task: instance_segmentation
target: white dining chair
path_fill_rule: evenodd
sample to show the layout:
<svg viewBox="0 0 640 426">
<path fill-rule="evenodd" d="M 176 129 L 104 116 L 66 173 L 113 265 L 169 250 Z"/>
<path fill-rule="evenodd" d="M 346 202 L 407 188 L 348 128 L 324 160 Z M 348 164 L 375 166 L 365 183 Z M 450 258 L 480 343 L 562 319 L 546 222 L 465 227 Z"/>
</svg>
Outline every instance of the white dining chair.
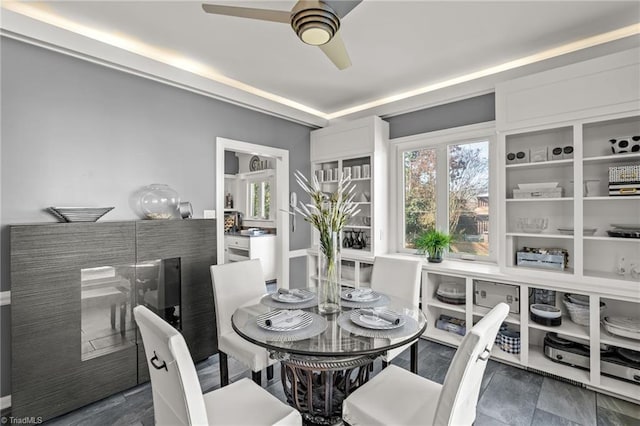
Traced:
<svg viewBox="0 0 640 426">
<path fill-rule="evenodd" d="M 261 371 L 267 367 L 267 380 L 273 379 L 273 366 L 277 361 L 270 358 L 268 351 L 240 337 L 232 328 L 231 316 L 238 307 L 258 303 L 260 298 L 267 292 L 260 260 L 258 259 L 244 261 L 210 266 L 212 280 L 220 365 L 221 386 L 226 386 L 229 381 L 227 356 L 230 356 L 251 369 L 253 379 L 256 383 L 261 384 Z"/>
<path fill-rule="evenodd" d="M 228 386 L 203 394 L 193 361 L 183 336 L 174 328 L 146 307 L 140 305 L 134 308 L 134 316 L 141 334 L 151 379 L 155 425 L 247 425 L 302 425 L 301 413 L 282 402 L 247 378 L 242 379 Z"/>
<path fill-rule="evenodd" d="M 418 307 L 419 303 L 422 262 L 418 260 L 387 257 L 380 257 L 375 257 L 374 262 L 371 279 L 371 289 L 408 302 Z M 401 347 L 389 350 L 382 356 L 383 368 L 386 368 L 389 362 L 408 348 L 411 348 L 411 363 L 410 368 L 413 373 L 417 373 L 417 356 L 418 346 L 416 341 L 408 344 Z"/>
<path fill-rule="evenodd" d="M 380 425 L 432 425 L 439 426 L 450 425 L 461 426 L 472 425 L 475 420 L 477 403 L 482 379 L 491 350 L 500 326 L 509 312 L 508 304 L 500 303 L 475 325 L 463 339 L 455 354 L 444 381 L 443 386 L 393 365 L 382 371 L 346 398 L 343 403 L 343 419 L 351 426 L 365 425 L 369 426 Z"/>
</svg>

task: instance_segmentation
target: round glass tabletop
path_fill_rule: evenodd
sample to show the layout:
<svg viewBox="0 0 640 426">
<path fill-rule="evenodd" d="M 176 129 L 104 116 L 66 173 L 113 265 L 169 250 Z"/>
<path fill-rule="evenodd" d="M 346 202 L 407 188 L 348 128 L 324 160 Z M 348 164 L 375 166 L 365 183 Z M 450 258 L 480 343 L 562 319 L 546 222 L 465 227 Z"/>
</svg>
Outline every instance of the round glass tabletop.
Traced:
<svg viewBox="0 0 640 426">
<path fill-rule="evenodd" d="M 317 357 L 345 357 L 377 354 L 410 343 L 421 335 L 426 327 L 426 319 L 423 313 L 418 307 L 399 299 L 388 296 L 389 303 L 383 307 L 371 308 L 375 312 L 385 311 L 384 316 L 390 313 L 402 317 L 402 327 L 365 328 L 361 326 L 374 321 L 358 321 L 360 325 L 352 320 L 354 308 L 342 307 L 341 312 L 330 315 L 318 315 L 317 307 L 299 309 L 299 310 L 312 313 L 318 327 L 309 329 L 313 337 L 307 337 L 299 330 L 287 332 L 283 335 L 257 326 L 261 319 L 271 316 L 278 309 L 260 303 L 239 308 L 232 314 L 232 326 L 241 337 L 257 345 L 277 352 Z M 372 313 L 368 309 L 363 315 Z M 291 340 L 286 333 L 291 333 Z"/>
</svg>

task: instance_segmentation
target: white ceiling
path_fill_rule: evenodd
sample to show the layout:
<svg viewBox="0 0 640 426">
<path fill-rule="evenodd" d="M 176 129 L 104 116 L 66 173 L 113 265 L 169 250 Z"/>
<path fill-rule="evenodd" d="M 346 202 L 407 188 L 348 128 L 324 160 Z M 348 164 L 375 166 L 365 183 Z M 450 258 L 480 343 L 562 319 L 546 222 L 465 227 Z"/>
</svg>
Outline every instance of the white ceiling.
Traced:
<svg viewBox="0 0 640 426">
<path fill-rule="evenodd" d="M 387 1 L 365 0 L 342 21 L 341 34 L 354 65 L 340 72 L 317 48 L 303 44 L 288 25 L 204 13 L 198 1 L 51 1 L 27 4 L 42 16 L 12 6 L 13 2 L 3 1 L 2 27 L 5 33 L 20 34 L 133 68 L 209 92 L 261 109 L 272 109 L 281 115 L 316 124 L 344 114 L 345 109 L 468 74 L 640 22 L 640 2 L 588 1 L 508 1 Z M 119 60 L 97 48 L 81 48 L 72 42 L 68 30 L 77 37 L 80 32 L 84 41 L 106 34 L 142 43 L 144 49 L 134 46 L 128 49 L 151 59 L 159 67 L 168 65 L 157 62 L 194 61 L 181 68 L 195 69 L 196 80 L 182 71 L 169 74 L 150 71 L 153 65 L 139 66 L 122 55 Z M 254 7 L 290 10 L 295 1 L 253 1 L 211 2 Z M 265 99 L 265 94 L 249 95 L 237 81 L 300 104 L 282 108 L 281 99 Z M 41 26 L 43 20 L 57 28 L 53 31 L 34 30 L 34 22 Z M 321 120 L 305 119 L 286 111 L 301 111 L 307 116 Z M 87 28 L 98 31 L 98 36 L 86 33 Z M 215 86 L 207 86 L 206 80 L 215 81 Z M 64 38 L 59 27 L 66 27 Z M 224 77 L 235 80 L 225 84 Z M 633 44 L 639 45 L 635 34 Z M 165 54 L 168 60 L 158 59 Z"/>
</svg>

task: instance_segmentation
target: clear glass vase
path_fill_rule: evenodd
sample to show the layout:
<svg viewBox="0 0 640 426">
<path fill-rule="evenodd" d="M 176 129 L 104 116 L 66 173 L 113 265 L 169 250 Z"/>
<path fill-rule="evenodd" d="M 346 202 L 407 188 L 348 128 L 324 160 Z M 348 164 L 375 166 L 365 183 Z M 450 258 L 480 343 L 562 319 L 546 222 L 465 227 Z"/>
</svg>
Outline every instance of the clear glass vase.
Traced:
<svg viewBox="0 0 640 426">
<path fill-rule="evenodd" d="M 164 219 L 181 218 L 179 208 L 180 202 L 180 198 L 177 192 L 166 184 L 152 184 L 143 188 L 140 194 L 140 206 L 144 215 L 148 219 Z"/>
<path fill-rule="evenodd" d="M 340 281 L 340 269 L 341 265 L 340 252 L 340 246 L 337 232 L 333 232 L 328 235 L 320 237 L 318 265 L 318 309 L 320 314 L 332 314 L 340 311 L 341 290 Z"/>
</svg>

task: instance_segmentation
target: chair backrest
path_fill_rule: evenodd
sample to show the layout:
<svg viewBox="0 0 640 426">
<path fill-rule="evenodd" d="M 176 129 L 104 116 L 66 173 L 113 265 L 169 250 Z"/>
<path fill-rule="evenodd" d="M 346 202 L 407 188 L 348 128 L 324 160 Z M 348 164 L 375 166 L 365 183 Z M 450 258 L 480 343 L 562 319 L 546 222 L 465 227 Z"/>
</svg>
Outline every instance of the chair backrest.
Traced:
<svg viewBox="0 0 640 426">
<path fill-rule="evenodd" d="M 379 291 L 389 295 L 412 303 L 418 305 L 422 264 L 421 260 L 406 259 L 386 257 L 375 257 L 372 273 L 371 282 L 371 286 L 372 290 Z"/>
<path fill-rule="evenodd" d="M 194 364 L 183 336 L 175 329 L 146 307 L 139 305 L 134 308 L 134 316 L 142 337 L 151 380 L 155 421 L 156 425 L 207 425 L 208 421 L 205 404 L 199 381 Z"/>
<path fill-rule="evenodd" d="M 231 316 L 238 307 L 251 303 L 257 303 L 260 297 L 267 292 L 261 265 L 259 258 L 245 261 L 210 266 L 213 289 L 217 331 L 219 336 L 233 332 L 231 321 Z"/>
<path fill-rule="evenodd" d="M 455 354 L 446 376 L 436 409 L 434 425 L 472 425 L 475 420 L 477 403 L 482 379 L 491 350 L 500 326 L 508 314 L 509 308 L 507 304 L 500 303 L 475 325 L 463 339 Z"/>
</svg>

